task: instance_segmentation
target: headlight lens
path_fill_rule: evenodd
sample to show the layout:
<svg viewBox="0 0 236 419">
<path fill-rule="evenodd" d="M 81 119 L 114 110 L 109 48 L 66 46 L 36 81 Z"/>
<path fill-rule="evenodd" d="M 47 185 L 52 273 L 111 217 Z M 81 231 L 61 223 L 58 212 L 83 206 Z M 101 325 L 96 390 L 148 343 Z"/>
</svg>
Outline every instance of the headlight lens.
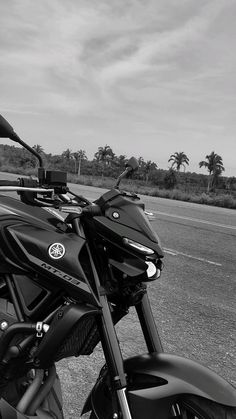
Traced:
<svg viewBox="0 0 236 419">
<path fill-rule="evenodd" d="M 161 270 L 157 268 L 153 262 L 146 262 L 146 263 L 148 267 L 146 272 L 149 279 L 155 279 L 159 278 L 161 274 Z"/>
<path fill-rule="evenodd" d="M 155 252 L 151 249 L 145 246 L 144 245 L 127 238 L 123 238 L 123 240 L 124 244 L 140 252 L 145 255 L 153 255 L 154 253 Z"/>
</svg>

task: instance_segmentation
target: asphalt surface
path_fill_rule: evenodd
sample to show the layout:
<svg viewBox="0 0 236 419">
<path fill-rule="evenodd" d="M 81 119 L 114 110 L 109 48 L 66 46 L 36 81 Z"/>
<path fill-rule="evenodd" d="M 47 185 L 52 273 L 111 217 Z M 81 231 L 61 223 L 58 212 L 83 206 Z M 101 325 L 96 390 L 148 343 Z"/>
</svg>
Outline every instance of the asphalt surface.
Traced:
<svg viewBox="0 0 236 419">
<path fill-rule="evenodd" d="M 155 220 L 151 221 L 153 227 L 160 237 L 165 255 L 164 259 L 165 265 L 161 278 L 148 286 L 150 298 L 156 322 L 163 342 L 164 350 L 169 353 L 173 353 L 193 359 L 202 363 L 221 375 L 236 386 L 236 246 L 236 211 L 232 210 L 163 199 L 142 196 L 146 209 L 152 211 L 155 216 Z M 91 387 L 100 367 L 103 363 L 102 353 L 99 346 L 91 357 L 72 358 L 60 361 L 58 368 L 59 374 L 62 380 L 66 419 L 75 419 L 80 412 L 82 400 Z M 125 357 L 146 351 L 139 331 L 139 326 L 132 310 L 128 317 L 123 320 L 118 328 L 118 334 Z M 98 197 L 104 191 L 98 188 L 75 185 L 70 185 L 74 191 L 92 200 Z M 0 178 L 5 178 L 1 173 Z"/>
</svg>

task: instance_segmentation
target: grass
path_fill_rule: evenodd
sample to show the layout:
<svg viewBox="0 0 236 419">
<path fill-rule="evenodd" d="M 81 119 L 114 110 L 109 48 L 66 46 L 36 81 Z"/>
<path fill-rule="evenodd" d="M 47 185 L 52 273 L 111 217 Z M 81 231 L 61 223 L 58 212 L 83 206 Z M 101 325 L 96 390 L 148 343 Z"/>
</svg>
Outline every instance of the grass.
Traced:
<svg viewBox="0 0 236 419">
<path fill-rule="evenodd" d="M 140 181 L 136 181 L 122 180 L 122 188 L 130 192 L 133 192 L 139 194 L 157 197 L 177 200 L 196 203 L 198 204 L 209 205 L 233 209 L 236 209 L 236 196 L 234 196 L 229 193 L 212 193 L 208 194 L 205 192 L 197 193 L 193 191 L 190 192 L 182 190 L 178 188 L 170 190 L 165 189 L 161 189 L 157 187 L 149 185 L 144 184 Z M 108 189 L 114 187 L 115 183 L 115 179 L 110 178 L 106 178 L 87 176 L 81 176 L 79 177 L 69 174 L 68 179 L 69 182 Z"/>
</svg>

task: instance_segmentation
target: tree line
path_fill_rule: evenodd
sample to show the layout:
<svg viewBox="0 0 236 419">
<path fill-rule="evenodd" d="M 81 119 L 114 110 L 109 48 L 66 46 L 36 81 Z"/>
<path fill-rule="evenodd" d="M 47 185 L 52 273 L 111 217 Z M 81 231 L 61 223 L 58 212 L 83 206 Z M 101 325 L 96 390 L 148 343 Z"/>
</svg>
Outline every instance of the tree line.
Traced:
<svg viewBox="0 0 236 419">
<path fill-rule="evenodd" d="M 236 177 L 222 177 L 224 169 L 222 157 L 213 151 L 204 157 L 206 159 L 199 162 L 199 168 L 204 167 L 209 175 L 187 172 L 186 168 L 189 164 L 189 157 L 183 152 L 176 152 L 170 156 L 168 162 L 171 166 L 166 170 L 158 168 L 157 164 L 150 160 L 145 161 L 142 157 L 138 157 L 139 169 L 135 176 L 136 180 L 148 184 L 156 185 L 161 188 L 172 189 L 178 186 L 191 191 L 192 189 L 201 191 L 213 192 L 217 189 L 232 191 L 236 191 Z M 59 155 L 54 155 L 45 153 L 41 145 L 37 144 L 32 147 L 43 157 L 46 168 L 50 169 L 66 171 L 77 175 L 109 177 L 115 178 L 123 171 L 128 160 L 125 155 L 121 155 L 117 156 L 109 145 L 99 147 L 92 160 L 88 159 L 85 150 L 80 149 L 74 152 L 68 148 Z M 24 170 L 29 172 L 37 168 L 37 159 L 26 150 L 20 147 L 5 145 L 0 145 L 0 170 L 6 170 L 10 168 Z"/>
</svg>

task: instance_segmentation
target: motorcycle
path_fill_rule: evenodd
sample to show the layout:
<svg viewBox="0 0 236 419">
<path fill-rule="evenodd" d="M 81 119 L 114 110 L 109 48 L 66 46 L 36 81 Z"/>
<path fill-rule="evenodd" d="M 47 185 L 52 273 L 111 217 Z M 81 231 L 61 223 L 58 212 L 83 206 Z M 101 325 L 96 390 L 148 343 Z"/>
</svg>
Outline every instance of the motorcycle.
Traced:
<svg viewBox="0 0 236 419">
<path fill-rule="evenodd" d="M 119 185 L 124 177 L 133 173 L 139 167 L 134 157 L 128 161 L 125 171 L 119 176 L 114 187 L 93 202 L 71 191 L 67 185 L 66 172 L 45 170 L 41 156 L 18 136 L 10 124 L 0 115 L 0 137 L 13 140 L 31 152 L 39 160 L 38 179 L 20 178 L 15 181 L 0 180 L 0 192 L 4 192 L 0 197 L 0 411 L 1 419 L 19 418 L 63 419 L 62 392 L 55 365 L 60 360 L 67 357 L 90 355 L 100 341 L 106 362 L 82 409 L 82 415 L 89 412 L 92 419 L 144 419 L 169 419 L 180 418 L 185 419 L 236 418 L 236 390 L 222 378 L 202 365 L 182 357 L 164 353 L 148 298 L 147 283 L 160 277 L 163 264 L 163 253 L 158 236 L 153 230 L 146 214 L 144 206 L 137 195 L 120 190 Z M 132 305 L 135 309 L 147 348 L 147 352 L 124 360 L 116 332 L 116 325 L 127 313 Z M 5 192 L 16 191 L 20 199 L 9 197 Z"/>
</svg>

